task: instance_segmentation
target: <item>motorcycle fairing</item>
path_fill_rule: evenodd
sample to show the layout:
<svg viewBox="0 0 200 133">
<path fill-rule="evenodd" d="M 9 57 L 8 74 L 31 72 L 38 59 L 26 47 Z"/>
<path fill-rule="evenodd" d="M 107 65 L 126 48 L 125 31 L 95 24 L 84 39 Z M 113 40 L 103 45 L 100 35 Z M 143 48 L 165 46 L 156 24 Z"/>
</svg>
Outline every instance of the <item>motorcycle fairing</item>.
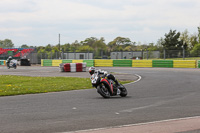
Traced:
<svg viewBox="0 0 200 133">
<path fill-rule="evenodd" d="M 103 78 L 102 80 L 101 78 L 101 82 L 106 82 L 110 88 L 112 95 L 113 93 L 113 84 L 111 83 L 109 83 L 109 81 Z"/>
</svg>

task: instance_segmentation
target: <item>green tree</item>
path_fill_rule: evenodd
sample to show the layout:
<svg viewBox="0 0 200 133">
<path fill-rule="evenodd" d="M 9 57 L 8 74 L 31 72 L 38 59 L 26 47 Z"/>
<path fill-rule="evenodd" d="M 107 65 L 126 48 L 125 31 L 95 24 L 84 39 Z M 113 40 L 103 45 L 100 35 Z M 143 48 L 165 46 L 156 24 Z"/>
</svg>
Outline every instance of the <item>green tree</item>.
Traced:
<svg viewBox="0 0 200 133">
<path fill-rule="evenodd" d="M 165 49 L 170 50 L 178 50 L 182 49 L 183 44 L 183 40 L 181 40 L 179 39 L 180 35 L 180 32 L 176 33 L 176 30 L 170 30 L 168 34 L 165 34 L 165 36 L 164 40 L 162 44 Z M 186 48 L 186 45 L 185 46 Z"/>
<path fill-rule="evenodd" d="M 191 45 L 189 33 L 187 29 L 185 31 L 181 33 L 179 39 L 180 37 L 180 39 L 183 43 L 185 46 L 185 50 L 187 48 L 191 48 Z"/>
<path fill-rule="evenodd" d="M 154 51 L 159 50 L 158 46 L 156 45 L 153 44 L 155 43 L 149 43 L 148 47 L 147 45 L 147 50 L 150 51 Z"/>
<path fill-rule="evenodd" d="M 70 45 L 71 44 L 67 43 L 63 45 L 61 45 L 61 50 L 62 48 L 63 52 L 69 52 L 70 50 Z"/>
<path fill-rule="evenodd" d="M 200 56 L 200 43 L 198 44 L 196 44 L 193 48 L 190 53 L 191 53 L 192 56 Z"/>
<path fill-rule="evenodd" d="M 88 46 L 92 47 L 94 43 L 98 40 L 96 37 L 89 37 L 91 38 L 86 38 L 85 40 L 80 42 L 82 46 L 83 45 L 90 45 Z"/>
<path fill-rule="evenodd" d="M 0 40 L 0 47 L 5 48 L 13 48 L 14 46 L 14 45 L 10 39 L 6 39 L 4 40 Z"/>
<path fill-rule="evenodd" d="M 118 37 L 116 38 L 112 41 L 108 43 L 109 50 L 112 51 L 121 51 L 126 47 L 128 46 L 133 45 L 133 44 L 129 38 L 122 37 Z"/>
<path fill-rule="evenodd" d="M 90 52 L 94 50 L 93 48 L 88 45 L 84 45 L 86 46 L 80 46 L 78 50 L 76 51 L 79 52 Z"/>
<path fill-rule="evenodd" d="M 191 34 L 189 40 L 190 38 L 190 48 L 189 46 L 190 50 L 194 48 L 193 47 L 197 44 L 198 44 L 198 36 L 196 34 L 192 34 L 192 36 Z"/>
<path fill-rule="evenodd" d="M 81 45 L 77 40 L 75 42 L 71 44 L 70 51 L 71 52 L 78 51 L 78 50 Z"/>
<path fill-rule="evenodd" d="M 20 46 L 22 47 L 20 48 L 28 48 L 30 47 L 26 44 L 24 44 Z"/>
<path fill-rule="evenodd" d="M 104 41 L 106 40 L 102 37 L 103 38 L 98 39 L 97 41 L 93 43 L 92 48 L 94 49 L 95 53 L 95 58 L 102 58 L 100 57 L 104 55 L 101 54 L 105 53 L 105 52 L 107 49 L 107 47 Z"/>
<path fill-rule="evenodd" d="M 49 52 L 52 51 L 52 47 L 51 44 L 49 44 L 45 47 L 45 51 Z"/>
</svg>

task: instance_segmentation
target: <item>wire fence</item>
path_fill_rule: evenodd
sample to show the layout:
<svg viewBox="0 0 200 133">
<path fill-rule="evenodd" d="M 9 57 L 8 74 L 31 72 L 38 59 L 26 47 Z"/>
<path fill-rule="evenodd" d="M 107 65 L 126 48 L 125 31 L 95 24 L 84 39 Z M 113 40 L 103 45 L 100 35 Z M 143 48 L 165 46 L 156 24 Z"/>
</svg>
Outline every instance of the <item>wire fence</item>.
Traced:
<svg viewBox="0 0 200 133">
<path fill-rule="evenodd" d="M 153 59 L 184 59 L 182 60 L 191 59 L 195 59 L 200 60 L 200 50 L 198 51 L 190 51 L 186 50 L 182 49 L 184 50 L 170 50 L 150 51 L 116 51 L 103 53 L 102 51 L 99 55 L 99 53 L 91 52 L 57 52 L 51 53 L 53 52 L 43 53 L 38 53 L 35 51 L 22 55 L 21 55 L 18 57 L 13 57 L 13 58 L 18 60 L 23 59 L 30 59 L 30 63 L 33 64 L 39 64 L 41 63 L 41 59 L 148 59 L 146 60 Z M 6 60 L 9 56 L 8 52 L 3 54 L 0 54 L 0 60 Z"/>
</svg>

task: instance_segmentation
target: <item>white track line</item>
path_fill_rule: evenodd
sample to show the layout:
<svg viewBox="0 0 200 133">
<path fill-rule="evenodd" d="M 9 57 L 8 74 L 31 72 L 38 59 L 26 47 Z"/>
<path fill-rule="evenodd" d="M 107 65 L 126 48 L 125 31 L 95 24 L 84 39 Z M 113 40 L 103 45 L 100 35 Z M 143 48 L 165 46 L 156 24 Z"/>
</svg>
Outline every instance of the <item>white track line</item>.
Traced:
<svg viewBox="0 0 200 133">
<path fill-rule="evenodd" d="M 192 117 L 188 117 L 182 118 L 173 119 L 163 120 L 150 122 L 142 123 L 132 124 L 119 126 L 115 126 L 102 128 L 90 129 L 86 130 L 82 130 L 67 132 L 61 132 L 64 133 L 75 133 L 84 132 L 95 131 L 109 129 L 116 128 L 129 127 L 134 126 L 138 126 L 152 124 L 160 123 L 165 122 L 177 121 L 184 120 L 192 119 L 196 118 L 200 118 L 200 116 L 196 116 Z"/>
<path fill-rule="evenodd" d="M 135 81 L 130 83 L 124 84 L 125 85 L 133 84 L 134 83 L 139 82 L 142 78 L 140 75 L 136 74 L 134 75 L 138 77 L 139 78 Z"/>
</svg>

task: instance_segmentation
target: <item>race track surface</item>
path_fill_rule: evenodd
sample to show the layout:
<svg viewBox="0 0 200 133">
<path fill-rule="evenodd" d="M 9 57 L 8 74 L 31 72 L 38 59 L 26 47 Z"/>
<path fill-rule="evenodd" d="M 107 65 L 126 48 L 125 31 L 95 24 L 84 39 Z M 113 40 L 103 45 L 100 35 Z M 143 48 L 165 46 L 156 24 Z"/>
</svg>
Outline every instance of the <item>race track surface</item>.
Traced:
<svg viewBox="0 0 200 133">
<path fill-rule="evenodd" d="M 125 85 L 128 90 L 128 96 L 124 98 L 118 97 L 113 97 L 109 99 L 105 99 L 98 95 L 95 89 L 75 91 L 69 91 L 52 93 L 14 96 L 4 97 L 0 97 L 0 133 L 9 133 L 13 132 L 18 133 L 25 132 L 29 133 L 42 132 L 44 133 L 65 132 L 101 128 L 149 122 L 189 117 L 200 116 L 200 79 L 200 69 L 156 68 L 121 68 L 101 67 L 101 69 L 116 73 L 120 77 L 125 80 L 126 78 L 136 80 L 136 74 L 141 76 L 141 80 L 135 83 Z M 73 73 L 60 73 L 58 68 L 46 67 L 19 67 L 15 70 L 13 69 L 9 70 L 1 66 L 0 71 L 1 75 L 7 75 L 11 74 L 15 75 L 36 76 L 81 76 L 81 74 Z M 86 73 L 82 73 L 82 77 L 90 77 Z"/>
</svg>

